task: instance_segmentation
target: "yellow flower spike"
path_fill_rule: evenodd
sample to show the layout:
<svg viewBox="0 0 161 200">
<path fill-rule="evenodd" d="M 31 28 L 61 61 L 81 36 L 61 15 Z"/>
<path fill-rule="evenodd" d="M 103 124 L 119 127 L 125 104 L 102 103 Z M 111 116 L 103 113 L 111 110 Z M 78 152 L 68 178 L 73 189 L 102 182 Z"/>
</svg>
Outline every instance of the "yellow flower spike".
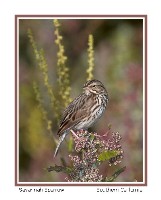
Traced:
<svg viewBox="0 0 161 200">
<path fill-rule="evenodd" d="M 55 27 L 59 27 L 60 25 L 59 21 L 57 20 L 59 19 L 54 19 L 53 22 Z"/>
<path fill-rule="evenodd" d="M 47 129 L 51 134 L 52 132 L 52 128 L 51 130 L 52 124 L 52 122 L 48 119 L 47 115 L 47 111 L 44 109 L 43 105 L 43 101 L 40 95 L 40 92 L 38 86 L 36 82 L 33 82 L 33 87 L 35 94 L 37 102 L 38 102 L 38 106 L 41 112 L 43 120 L 45 121 Z"/>
<path fill-rule="evenodd" d="M 58 20 L 56 19 L 53 20 L 53 24 L 55 28 L 55 29 L 54 33 L 56 37 L 55 42 L 58 48 L 57 57 L 57 68 L 58 82 L 59 90 L 58 88 L 59 94 L 59 98 L 62 109 L 62 110 L 71 102 L 70 93 L 71 89 L 69 83 L 69 71 L 67 65 L 66 67 L 67 57 L 65 54 L 65 49 L 62 43 L 63 39 L 62 35 L 60 33 L 60 24 Z"/>
<path fill-rule="evenodd" d="M 44 81 L 44 85 L 48 88 L 47 89 L 50 99 L 52 108 L 56 111 L 54 112 L 55 114 L 56 119 L 59 120 L 58 118 L 59 114 L 58 111 L 59 113 L 58 108 L 58 103 L 54 94 L 53 89 L 49 82 L 48 71 L 48 69 L 46 61 L 43 50 L 41 48 L 40 53 L 40 64 L 39 66 L 41 71 L 42 71 Z"/>
<path fill-rule="evenodd" d="M 38 61 L 40 57 L 37 47 L 36 43 L 33 36 L 31 29 L 27 29 L 29 30 L 27 31 L 28 37 L 29 39 L 34 52 L 36 60 Z"/>
<path fill-rule="evenodd" d="M 48 67 L 44 54 L 43 49 L 38 50 L 37 45 L 35 41 L 31 30 L 29 29 L 27 33 L 32 47 L 34 52 L 35 58 L 38 65 L 38 66 L 43 78 L 43 82 L 47 90 L 50 100 L 53 111 L 54 109 L 54 114 L 57 121 L 58 123 L 59 119 L 59 115 L 60 115 L 58 107 L 58 102 L 54 94 L 53 89 L 50 83 L 49 82 L 48 71 Z M 47 122 L 48 120 L 46 116 L 47 116 L 47 113 L 43 106 L 42 101 L 42 100 L 40 101 L 40 94 L 36 88 L 37 88 L 34 84 L 34 89 L 39 106 L 42 112 L 43 119 Z M 51 130 L 50 131 L 51 133 Z"/>
<path fill-rule="evenodd" d="M 47 130 L 49 130 L 50 132 L 52 125 L 52 121 L 50 120 L 48 120 L 47 125 Z"/>
<path fill-rule="evenodd" d="M 87 80 L 89 80 L 93 79 L 94 75 L 93 76 L 94 66 L 94 40 L 93 35 L 90 34 L 88 38 L 88 51 L 87 49 L 88 53 L 88 67 L 86 71 L 87 73 Z"/>
</svg>

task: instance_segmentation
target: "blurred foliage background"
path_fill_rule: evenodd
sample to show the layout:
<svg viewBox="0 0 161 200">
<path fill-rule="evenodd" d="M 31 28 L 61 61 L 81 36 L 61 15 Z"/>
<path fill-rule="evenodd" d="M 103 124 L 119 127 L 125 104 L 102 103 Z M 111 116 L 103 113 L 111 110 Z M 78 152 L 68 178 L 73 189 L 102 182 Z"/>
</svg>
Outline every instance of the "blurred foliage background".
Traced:
<svg viewBox="0 0 161 200">
<path fill-rule="evenodd" d="M 87 76 L 86 72 L 88 64 L 88 55 L 87 51 L 89 34 L 93 34 L 94 38 L 95 65 L 94 72 L 94 77 L 103 82 L 108 91 L 110 100 L 105 113 L 101 119 L 90 129 L 100 134 L 104 134 L 107 130 L 110 123 L 114 132 L 119 132 L 122 136 L 122 146 L 124 150 L 124 157 L 120 166 L 126 166 L 126 171 L 119 176 L 116 181 L 124 182 L 143 181 L 143 19 L 61 19 L 61 33 L 63 36 L 63 42 L 65 49 L 65 53 L 68 57 L 67 64 L 70 76 L 71 94 L 72 99 L 81 93 L 83 84 L 86 82 Z M 52 19 L 20 19 L 19 22 L 19 181 L 24 182 L 48 182 L 65 181 L 65 174 L 49 173 L 43 169 L 59 162 L 62 155 L 68 163 L 68 142 L 64 142 L 56 159 L 52 159 L 55 148 L 54 138 L 58 139 L 56 134 L 58 129 L 57 123 L 50 105 L 49 99 L 47 98 L 41 74 L 39 72 L 31 44 L 27 35 L 28 27 L 32 30 L 35 39 L 39 47 L 42 47 L 47 61 L 49 80 L 55 91 L 57 91 L 57 77 L 56 73 L 57 57 L 57 47 L 54 42 L 55 41 L 54 30 Z M 45 124 L 34 93 L 33 84 L 34 80 L 38 82 L 40 93 L 44 101 L 44 107 L 48 113 L 48 117 L 52 122 L 52 133 L 48 131 Z M 117 166 L 107 168 L 102 167 L 102 173 L 110 176 Z M 70 136 L 68 136 L 66 141 L 70 141 Z"/>
</svg>

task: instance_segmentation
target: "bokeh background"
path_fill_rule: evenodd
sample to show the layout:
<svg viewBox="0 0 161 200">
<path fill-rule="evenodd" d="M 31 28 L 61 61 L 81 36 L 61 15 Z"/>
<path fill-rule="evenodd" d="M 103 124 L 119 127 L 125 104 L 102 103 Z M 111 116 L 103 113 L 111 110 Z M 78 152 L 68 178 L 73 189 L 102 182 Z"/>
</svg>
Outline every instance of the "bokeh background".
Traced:
<svg viewBox="0 0 161 200">
<path fill-rule="evenodd" d="M 61 31 L 65 48 L 65 52 L 68 58 L 67 65 L 69 68 L 71 88 L 71 97 L 74 98 L 82 92 L 82 87 L 85 82 L 87 77 L 86 70 L 88 65 L 87 60 L 88 35 L 93 33 L 94 39 L 95 60 L 94 77 L 103 82 L 108 91 L 110 100 L 106 111 L 103 116 L 92 129 L 101 135 L 106 132 L 110 123 L 113 131 L 121 133 L 122 139 L 122 147 L 124 151 L 124 157 L 119 167 L 126 166 L 126 171 L 119 176 L 116 181 L 126 182 L 143 181 L 143 19 L 60 19 Z M 20 19 L 19 22 L 19 136 L 19 156 L 19 182 L 64 182 L 66 175 L 53 172 L 49 173 L 43 169 L 49 166 L 60 163 L 60 156 L 68 157 L 66 141 L 62 144 L 60 153 L 57 158 L 53 161 L 53 155 L 55 147 L 54 138 L 58 139 L 56 134 L 58 129 L 56 122 L 48 105 L 49 103 L 45 96 L 44 88 L 41 85 L 43 81 L 38 69 L 30 42 L 27 35 L 28 27 L 32 30 L 35 39 L 39 47 L 44 49 L 46 59 L 48 66 L 50 83 L 56 88 L 57 77 L 56 72 L 57 58 L 56 60 L 57 48 L 54 42 L 55 39 L 52 19 Z M 53 123 L 53 135 L 47 131 L 37 102 L 33 88 L 33 81 L 38 81 L 40 86 L 42 98 L 44 99 L 46 109 L 49 113 L 49 116 Z M 110 176 L 119 166 L 116 166 L 102 169 L 102 174 Z"/>
</svg>

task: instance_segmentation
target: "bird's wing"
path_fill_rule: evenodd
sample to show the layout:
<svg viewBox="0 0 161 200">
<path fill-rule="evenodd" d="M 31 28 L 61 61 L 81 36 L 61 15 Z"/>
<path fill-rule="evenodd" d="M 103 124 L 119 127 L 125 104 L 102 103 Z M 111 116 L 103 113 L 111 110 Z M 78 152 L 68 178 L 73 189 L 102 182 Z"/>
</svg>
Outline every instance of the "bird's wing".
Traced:
<svg viewBox="0 0 161 200">
<path fill-rule="evenodd" d="M 69 104 L 69 105 L 65 110 L 63 114 L 63 117 L 60 123 L 60 126 L 58 131 L 58 135 L 61 136 L 65 130 L 66 130 L 73 127 L 75 125 L 86 115 L 89 109 L 88 110 L 86 102 L 87 98 L 86 95 L 84 93 L 79 96 L 73 101 Z"/>
</svg>

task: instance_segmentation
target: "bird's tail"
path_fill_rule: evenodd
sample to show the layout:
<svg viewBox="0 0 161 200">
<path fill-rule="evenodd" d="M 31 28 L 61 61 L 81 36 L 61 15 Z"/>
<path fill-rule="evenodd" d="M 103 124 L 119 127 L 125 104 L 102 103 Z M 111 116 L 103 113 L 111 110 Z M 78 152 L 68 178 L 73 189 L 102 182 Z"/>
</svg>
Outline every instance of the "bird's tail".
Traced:
<svg viewBox="0 0 161 200">
<path fill-rule="evenodd" d="M 67 132 L 64 132 L 62 136 L 60 138 L 54 153 L 54 157 L 56 157 L 60 146 L 67 134 Z"/>
</svg>

